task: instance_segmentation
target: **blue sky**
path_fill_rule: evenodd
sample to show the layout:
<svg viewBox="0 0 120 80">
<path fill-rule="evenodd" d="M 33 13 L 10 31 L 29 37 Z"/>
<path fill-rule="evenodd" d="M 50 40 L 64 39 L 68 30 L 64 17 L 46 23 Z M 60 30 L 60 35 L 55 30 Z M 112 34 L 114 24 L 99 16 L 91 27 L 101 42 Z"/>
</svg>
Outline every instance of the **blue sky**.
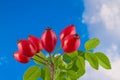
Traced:
<svg viewBox="0 0 120 80">
<path fill-rule="evenodd" d="M 13 52 L 17 51 L 17 45 L 16 41 L 20 39 L 27 39 L 28 35 L 32 34 L 38 37 L 40 37 L 41 34 L 47 26 L 50 26 L 56 33 L 58 37 L 60 32 L 64 27 L 65 27 L 70 24 L 74 24 L 76 27 L 78 34 L 80 34 L 81 38 L 81 43 L 84 43 L 88 38 L 88 32 L 87 27 L 86 25 L 82 23 L 82 16 L 84 9 L 84 5 L 83 0 L 0 0 L 0 42 L 1 47 L 0 48 L 0 79 L 3 80 L 9 80 L 7 79 L 14 80 L 22 80 L 22 76 L 24 72 L 30 65 L 34 65 L 33 61 L 32 61 L 29 63 L 24 65 L 20 63 L 17 62 L 13 57 Z M 81 45 L 80 49 L 84 50 L 83 45 Z M 58 42 L 58 46 L 60 44 L 59 40 Z"/>
<path fill-rule="evenodd" d="M 38 37 L 40 37 L 40 36 L 47 26 L 50 26 L 56 33 L 59 38 L 60 31 L 68 25 L 70 24 L 74 24 L 76 26 L 77 32 L 81 37 L 81 43 L 80 49 L 84 50 L 83 46 L 84 42 L 90 38 L 96 37 L 100 39 L 101 40 L 101 44 L 93 51 L 100 51 L 105 53 L 110 59 L 112 65 L 112 69 L 110 70 L 104 70 L 104 69 L 100 67 L 101 68 L 97 71 L 91 68 L 87 62 L 86 63 L 86 74 L 80 79 L 78 80 L 120 80 L 120 70 L 118 73 L 118 71 L 120 67 L 120 49 L 119 51 L 120 45 L 120 15 L 120 0 L 33 0 L 0 0 L 0 52 L 0 79 L 3 80 L 9 80 L 7 79 L 16 80 L 22 80 L 22 77 L 24 72 L 30 65 L 34 65 L 33 61 L 31 61 L 28 64 L 24 65 L 16 61 L 13 57 L 13 52 L 17 51 L 17 40 L 22 39 L 27 39 L 28 35 L 32 34 Z M 57 48 L 59 44 L 60 46 L 60 41 L 58 41 Z"/>
</svg>

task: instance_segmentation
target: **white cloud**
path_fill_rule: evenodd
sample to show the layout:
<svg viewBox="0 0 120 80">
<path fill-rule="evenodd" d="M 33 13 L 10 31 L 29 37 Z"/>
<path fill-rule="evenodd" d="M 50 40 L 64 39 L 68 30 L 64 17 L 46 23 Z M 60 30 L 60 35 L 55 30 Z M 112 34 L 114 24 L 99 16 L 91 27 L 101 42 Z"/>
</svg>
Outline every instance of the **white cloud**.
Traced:
<svg viewBox="0 0 120 80">
<path fill-rule="evenodd" d="M 120 45 L 120 5 L 120 0 L 84 0 L 85 8 L 85 10 L 83 16 L 83 23 L 87 24 L 88 25 L 88 29 L 90 38 L 94 37 L 98 37 L 101 41 L 101 42 L 100 46 L 95 49 L 95 51 L 101 51 L 107 54 L 110 58 L 112 66 L 112 70 L 107 71 L 102 68 L 101 67 L 99 71 L 96 71 L 88 67 L 87 68 L 87 74 L 79 80 L 120 80 L 120 75 L 119 77 L 120 71 L 119 73 L 120 63 Z"/>
<path fill-rule="evenodd" d="M 86 68 L 86 74 L 78 80 L 120 80 L 120 75 L 119 77 L 120 73 L 119 71 L 120 65 L 120 60 L 117 56 L 116 58 L 114 57 L 115 60 L 111 63 L 112 67 L 112 69 L 110 70 L 106 70 L 101 67 L 100 66 L 99 70 L 95 70 L 92 68 L 91 67 L 87 62 L 87 68 L 86 66 L 87 70 Z"/>
</svg>

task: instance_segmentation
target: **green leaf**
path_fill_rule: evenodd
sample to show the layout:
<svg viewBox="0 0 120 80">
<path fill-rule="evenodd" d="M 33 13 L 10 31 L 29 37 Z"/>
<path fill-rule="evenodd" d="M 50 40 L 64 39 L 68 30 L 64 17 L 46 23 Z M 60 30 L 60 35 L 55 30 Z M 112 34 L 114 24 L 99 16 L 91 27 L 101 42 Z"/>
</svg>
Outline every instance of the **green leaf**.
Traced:
<svg viewBox="0 0 120 80">
<path fill-rule="evenodd" d="M 78 55 L 78 51 L 77 51 L 67 54 L 69 56 L 73 59 L 77 57 Z"/>
<path fill-rule="evenodd" d="M 98 38 L 94 38 L 90 40 L 88 40 L 85 44 L 85 49 L 87 50 L 91 50 L 95 48 L 99 45 L 100 41 Z"/>
<path fill-rule="evenodd" d="M 60 69 L 56 69 L 58 70 L 55 70 L 55 78 L 54 76 L 55 80 L 59 77 L 60 73 Z"/>
<path fill-rule="evenodd" d="M 97 57 L 99 63 L 103 68 L 107 69 L 111 69 L 111 65 L 109 59 L 108 58 L 104 53 L 100 52 L 96 52 L 95 54 Z"/>
<path fill-rule="evenodd" d="M 86 53 L 83 54 L 83 52 L 77 51 L 74 52 L 69 54 L 67 54 L 65 53 L 62 58 L 61 56 L 57 61 L 55 65 L 57 68 L 57 70 L 61 70 L 59 72 L 54 75 L 56 75 L 58 76 L 54 79 L 57 80 L 76 80 L 85 73 L 85 60 L 83 56 L 81 56 L 85 54 Z M 55 62 L 57 57 L 57 55 L 54 59 Z M 81 66 L 82 64 L 82 68 Z"/>
<path fill-rule="evenodd" d="M 41 52 L 36 54 L 39 56 L 34 55 L 33 58 L 37 60 L 39 60 L 37 61 L 35 61 L 35 60 L 33 61 L 37 64 L 42 65 L 44 64 L 42 64 L 39 62 L 37 62 L 39 61 L 43 62 L 45 62 L 43 59 L 47 60 L 46 56 Z M 39 58 L 38 56 L 42 57 L 44 59 Z"/>
<path fill-rule="evenodd" d="M 72 79 L 68 77 L 68 78 L 66 78 L 66 80 L 73 80 L 73 79 Z M 76 80 L 74 79 L 74 80 Z"/>
<path fill-rule="evenodd" d="M 60 58 L 62 57 L 58 58 L 59 56 L 59 55 L 55 57 L 54 58 L 56 68 L 59 68 L 63 63 L 62 59 Z"/>
<path fill-rule="evenodd" d="M 41 74 L 41 70 L 39 66 L 32 66 L 24 73 L 23 80 L 37 80 L 38 79 L 40 74 Z"/>
<path fill-rule="evenodd" d="M 85 52 L 78 50 L 78 56 L 80 56 L 84 58 L 85 60 Z"/>
<path fill-rule="evenodd" d="M 65 70 L 67 66 L 67 64 L 63 63 L 62 62 L 60 66 L 59 64 L 59 69 L 61 69 Z"/>
<path fill-rule="evenodd" d="M 77 80 L 76 74 L 77 73 L 71 70 L 59 70 L 59 73 L 55 79 L 56 80 Z"/>
<path fill-rule="evenodd" d="M 73 65 L 73 62 L 71 62 L 67 64 L 67 68 L 65 69 L 71 69 Z"/>
<path fill-rule="evenodd" d="M 68 54 L 64 54 L 63 57 L 63 61 L 67 63 L 69 63 L 73 60 L 72 59 Z"/>
<path fill-rule="evenodd" d="M 76 72 L 72 70 L 68 70 L 67 72 L 67 76 L 68 76 L 67 80 L 77 80 L 77 76 Z"/>
<path fill-rule="evenodd" d="M 74 71 L 77 72 L 79 68 L 78 68 L 76 64 L 76 60 L 74 60 L 71 68 L 69 69 Z"/>
<path fill-rule="evenodd" d="M 76 64 L 78 68 L 77 74 L 77 78 L 78 78 L 85 74 L 85 61 L 83 57 L 79 56 L 78 57 L 76 63 Z"/>
<path fill-rule="evenodd" d="M 59 75 L 57 76 L 55 80 L 66 80 L 65 75 L 66 77 L 66 72 L 60 71 Z"/>
<path fill-rule="evenodd" d="M 98 61 L 95 55 L 89 52 L 88 52 L 86 53 L 85 54 L 85 58 L 89 63 L 91 66 L 97 70 L 98 70 L 99 65 L 98 67 Z"/>
<path fill-rule="evenodd" d="M 40 78 L 41 76 L 42 80 L 50 80 L 50 70 L 46 67 L 45 67 L 41 69 L 41 73 Z"/>
</svg>

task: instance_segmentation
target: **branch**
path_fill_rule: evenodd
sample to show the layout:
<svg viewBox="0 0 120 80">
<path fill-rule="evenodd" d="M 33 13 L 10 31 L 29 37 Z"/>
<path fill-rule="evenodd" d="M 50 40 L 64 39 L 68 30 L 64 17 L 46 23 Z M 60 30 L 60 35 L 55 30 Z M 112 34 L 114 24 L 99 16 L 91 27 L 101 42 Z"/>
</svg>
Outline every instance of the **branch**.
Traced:
<svg viewBox="0 0 120 80">
<path fill-rule="evenodd" d="M 54 53 L 53 55 L 54 57 L 57 52 L 58 54 L 58 52 L 61 48 L 61 44 Z"/>
<path fill-rule="evenodd" d="M 49 61 L 45 59 L 44 58 L 37 54 L 34 56 L 36 56 L 47 62 Z"/>
<path fill-rule="evenodd" d="M 51 53 L 49 53 L 50 57 L 51 65 L 50 64 L 51 68 L 51 73 L 50 71 L 51 76 L 50 80 L 54 80 L 54 73 L 55 69 L 54 66 L 55 68 L 53 60 Z"/>
<path fill-rule="evenodd" d="M 43 64 L 45 66 L 50 70 L 51 69 L 49 65 L 36 59 L 32 58 L 31 59 Z"/>
<path fill-rule="evenodd" d="M 65 52 L 61 53 L 58 57 L 57 56 L 56 63 L 57 61 L 64 53 Z"/>
<path fill-rule="evenodd" d="M 31 58 L 31 59 L 36 61 L 45 65 L 48 65 L 46 63 L 38 60 L 34 58 Z"/>
</svg>

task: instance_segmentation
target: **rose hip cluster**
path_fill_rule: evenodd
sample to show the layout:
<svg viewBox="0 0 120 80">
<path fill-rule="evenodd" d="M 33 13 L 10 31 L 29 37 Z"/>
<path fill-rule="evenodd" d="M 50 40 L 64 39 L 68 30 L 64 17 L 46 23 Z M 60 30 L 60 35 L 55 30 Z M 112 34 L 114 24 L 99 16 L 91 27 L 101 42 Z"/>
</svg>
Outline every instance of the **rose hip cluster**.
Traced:
<svg viewBox="0 0 120 80">
<path fill-rule="evenodd" d="M 32 35 L 29 36 L 27 40 L 19 40 L 17 46 L 18 44 L 18 51 L 14 53 L 14 58 L 18 61 L 22 63 L 28 63 L 33 56 L 41 51 L 42 51 L 43 47 L 48 53 L 52 53 L 56 46 L 57 42 L 57 37 L 55 33 L 51 28 L 47 28 L 42 34 L 41 39 L 38 38 Z M 76 33 L 75 26 L 74 25 L 70 25 L 63 30 L 62 31 L 60 34 L 60 40 L 62 44 L 63 45 L 61 45 L 64 52 L 69 53 L 76 51 L 79 48 L 80 44 L 80 36 L 77 34 Z"/>
</svg>

